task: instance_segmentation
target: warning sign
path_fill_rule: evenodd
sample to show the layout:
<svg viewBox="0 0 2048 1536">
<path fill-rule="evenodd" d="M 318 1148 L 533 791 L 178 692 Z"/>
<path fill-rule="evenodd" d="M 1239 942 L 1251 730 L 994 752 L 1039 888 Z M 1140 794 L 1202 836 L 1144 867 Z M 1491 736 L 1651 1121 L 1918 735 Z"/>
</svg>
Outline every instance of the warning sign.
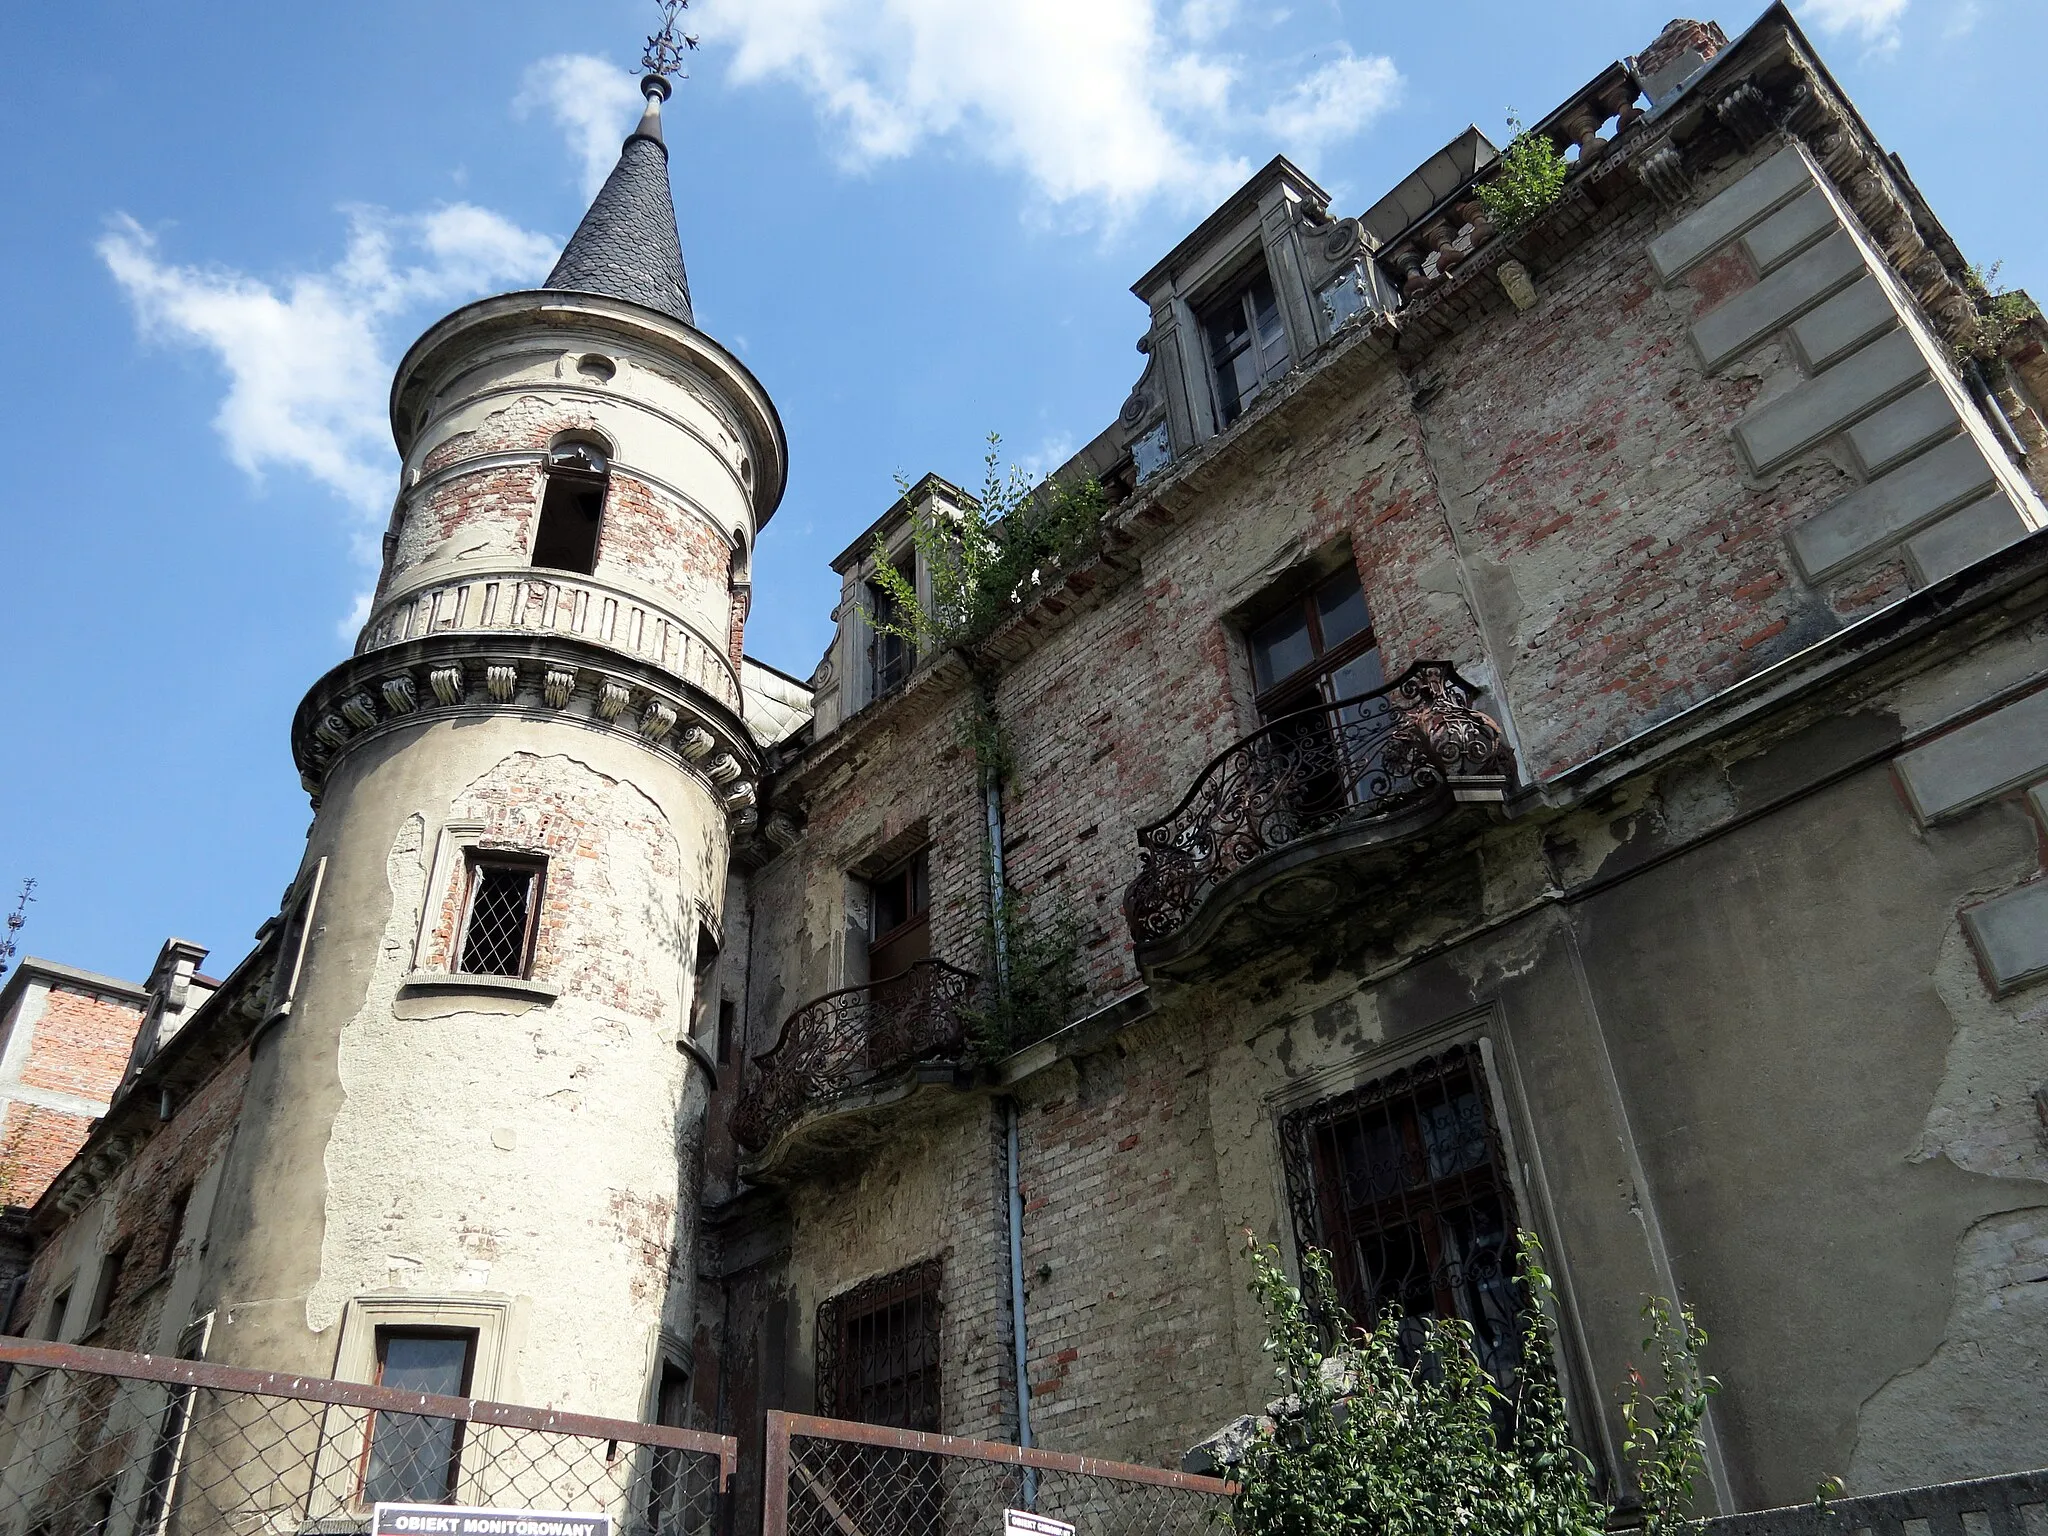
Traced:
<svg viewBox="0 0 2048 1536">
<path fill-rule="evenodd" d="M 612 1524 L 609 1514 L 505 1509 L 428 1504 L 377 1503 L 373 1508 L 373 1520 L 369 1536 L 611 1536 Z"/>
<path fill-rule="evenodd" d="M 1004 1509 L 1004 1536 L 1076 1536 L 1075 1525 L 1015 1509 Z"/>
</svg>

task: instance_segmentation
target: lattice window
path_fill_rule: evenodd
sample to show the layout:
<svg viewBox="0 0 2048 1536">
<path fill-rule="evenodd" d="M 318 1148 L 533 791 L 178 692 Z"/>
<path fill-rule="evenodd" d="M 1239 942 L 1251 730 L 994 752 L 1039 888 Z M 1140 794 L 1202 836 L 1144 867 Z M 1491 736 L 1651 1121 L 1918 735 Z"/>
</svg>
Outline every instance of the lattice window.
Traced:
<svg viewBox="0 0 2048 1536">
<path fill-rule="evenodd" d="M 1453 1047 L 1295 1115 L 1284 1120 L 1281 1139 L 1297 1240 L 1329 1250 L 1341 1300 L 1356 1319 L 1371 1323 L 1391 1304 L 1408 1317 L 1461 1317 L 1471 1324 L 1480 1360 L 1504 1391 L 1513 1391 L 1520 1352 L 1519 1286 L 1515 1276 L 1517 1217 L 1478 1045 Z"/>
<path fill-rule="evenodd" d="M 538 861 L 473 857 L 470 866 L 468 896 L 457 970 L 470 974 L 525 977 L 531 968 L 544 867 Z"/>
<path fill-rule="evenodd" d="M 897 1272 L 873 1279 L 820 1304 L 817 1330 L 819 1408 L 824 1415 L 910 1430 L 938 1432 L 941 1425 L 941 1365 L 942 1259 L 935 1257 Z"/>
</svg>

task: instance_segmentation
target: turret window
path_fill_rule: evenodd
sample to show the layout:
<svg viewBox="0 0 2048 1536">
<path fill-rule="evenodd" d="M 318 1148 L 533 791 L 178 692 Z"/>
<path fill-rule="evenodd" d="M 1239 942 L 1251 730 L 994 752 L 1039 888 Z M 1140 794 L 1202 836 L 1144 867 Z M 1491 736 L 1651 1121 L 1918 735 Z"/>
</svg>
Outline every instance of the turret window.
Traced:
<svg viewBox="0 0 2048 1536">
<path fill-rule="evenodd" d="M 609 457 L 604 447 L 594 442 L 575 438 L 558 443 L 550 451 L 545 472 L 543 496 L 531 559 L 534 566 L 585 574 L 594 573 L 609 475 Z"/>
<path fill-rule="evenodd" d="M 457 970 L 469 974 L 527 978 L 532 966 L 544 866 L 539 860 L 472 855 Z"/>
</svg>

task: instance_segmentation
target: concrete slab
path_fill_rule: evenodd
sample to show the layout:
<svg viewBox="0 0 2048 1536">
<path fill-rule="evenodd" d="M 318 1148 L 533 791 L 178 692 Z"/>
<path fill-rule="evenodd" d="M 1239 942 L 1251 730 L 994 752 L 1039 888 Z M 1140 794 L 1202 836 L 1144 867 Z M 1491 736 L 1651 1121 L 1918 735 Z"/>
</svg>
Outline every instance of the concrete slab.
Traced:
<svg viewBox="0 0 2048 1536">
<path fill-rule="evenodd" d="M 2041 690 L 1898 756 L 1894 764 L 1913 810 L 1923 824 L 1934 822 L 2037 779 L 2048 779 L 2048 689 Z"/>
<path fill-rule="evenodd" d="M 1851 235 L 1841 229 L 1770 274 L 1754 286 L 1729 299 L 1691 326 L 1691 336 L 1706 368 L 1712 371 L 1860 278 L 1883 304 L 1882 291 L 1869 279 L 1862 252 Z"/>
<path fill-rule="evenodd" d="M 1848 429 L 1848 441 L 1867 477 L 1873 478 L 1961 430 L 1963 424 L 1950 397 L 1938 382 L 1932 380 Z"/>
<path fill-rule="evenodd" d="M 1767 274 L 1821 239 L 1842 227 L 1833 203 L 1817 186 L 1803 193 L 1753 228 L 1743 238 L 1744 248 L 1759 272 Z"/>
<path fill-rule="evenodd" d="M 1964 925 L 1995 992 L 2000 995 L 2048 978 L 2048 879 L 2014 890 L 1963 913 Z"/>
<path fill-rule="evenodd" d="M 1897 310 L 1878 281 L 1866 276 L 1864 280 L 1830 298 L 1797 320 L 1792 327 L 1793 346 L 1810 373 L 1819 373 L 1898 324 Z"/>
<path fill-rule="evenodd" d="M 1668 283 L 1715 250 L 1754 226 L 1800 193 L 1816 184 L 1809 166 L 1797 146 L 1788 146 L 1762 163 L 1649 244 L 1650 259 L 1661 280 Z"/>
<path fill-rule="evenodd" d="M 1871 343 L 1824 373 L 1752 409 L 1734 429 L 1735 439 L 1754 470 L 1763 474 L 1895 398 L 1930 377 L 1926 359 L 1908 333 L 1900 329 Z"/>
<path fill-rule="evenodd" d="M 1944 514 L 1986 495 L 1996 486 L 1996 476 L 1974 440 L 1963 435 L 1914 459 L 1793 527 L 1789 535 L 1794 553 L 1809 579 L 1818 580 L 1917 531 Z"/>
<path fill-rule="evenodd" d="M 1911 572 L 1917 587 L 1932 584 L 2024 538 L 2031 530 L 2005 492 L 2001 492 L 1952 512 L 1911 537 L 1906 546 Z"/>
</svg>

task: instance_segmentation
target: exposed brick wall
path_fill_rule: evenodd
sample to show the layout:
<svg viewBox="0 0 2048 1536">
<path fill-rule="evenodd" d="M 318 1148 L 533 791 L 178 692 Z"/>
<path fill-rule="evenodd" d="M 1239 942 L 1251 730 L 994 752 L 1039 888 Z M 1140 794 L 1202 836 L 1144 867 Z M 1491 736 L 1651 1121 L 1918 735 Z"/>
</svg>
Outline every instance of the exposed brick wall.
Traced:
<svg viewBox="0 0 2048 1536">
<path fill-rule="evenodd" d="M 6 1105 L 4 1122 L 0 1122 L 0 1205 L 33 1206 L 59 1172 L 70 1162 L 89 1135 L 92 1118 L 18 1101 Z"/>
<path fill-rule="evenodd" d="M 33 1028 L 32 1047 L 19 1079 L 25 1085 L 106 1101 L 122 1079 L 142 1013 L 139 1005 L 59 983 L 51 988 Z"/>
</svg>

